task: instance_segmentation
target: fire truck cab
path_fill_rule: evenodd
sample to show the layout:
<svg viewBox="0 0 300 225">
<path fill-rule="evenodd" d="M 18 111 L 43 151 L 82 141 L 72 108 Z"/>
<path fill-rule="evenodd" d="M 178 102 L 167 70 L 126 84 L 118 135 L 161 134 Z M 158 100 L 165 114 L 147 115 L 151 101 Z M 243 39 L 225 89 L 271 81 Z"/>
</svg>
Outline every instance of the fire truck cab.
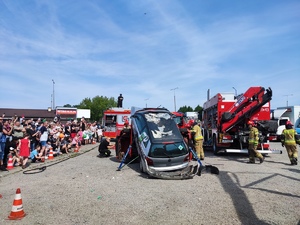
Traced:
<svg viewBox="0 0 300 225">
<path fill-rule="evenodd" d="M 120 133 L 124 126 L 124 122 L 127 120 L 129 123 L 130 125 L 130 109 L 116 108 L 111 108 L 104 111 L 104 117 L 103 115 L 102 125 L 104 128 L 104 130 L 103 135 L 114 139 L 118 136 L 120 135 Z"/>
</svg>

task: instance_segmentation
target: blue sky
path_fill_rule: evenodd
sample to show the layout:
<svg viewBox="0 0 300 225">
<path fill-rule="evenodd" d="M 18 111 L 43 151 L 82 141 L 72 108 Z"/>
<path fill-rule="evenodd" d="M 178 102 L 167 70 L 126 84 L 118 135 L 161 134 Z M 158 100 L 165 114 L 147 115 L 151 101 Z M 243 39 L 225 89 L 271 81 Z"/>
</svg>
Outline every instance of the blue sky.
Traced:
<svg viewBox="0 0 300 225">
<path fill-rule="evenodd" d="M 0 0 L 0 75 L 1 79 L 0 98 L 0 108 L 20 108 L 45 109 L 51 106 L 54 79 L 55 105 L 60 106 L 67 104 L 77 105 L 85 98 L 92 98 L 98 95 L 117 98 L 121 92 L 124 97 L 123 107 L 153 107 L 162 106 L 174 111 L 174 89 L 178 87 L 175 91 L 177 109 L 184 105 L 194 107 L 203 105 L 207 98 L 207 90 L 210 89 L 211 97 L 219 92 L 244 92 L 251 86 L 271 87 L 273 91 L 272 108 L 285 106 L 288 100 L 289 105 L 300 105 L 300 0 L 260 0 L 246 1 L 232 0 L 228 1 L 218 0 L 163 0 L 159 1 L 151 0 L 91 0 L 87 1 L 81 0 L 35 0 Z"/>
</svg>

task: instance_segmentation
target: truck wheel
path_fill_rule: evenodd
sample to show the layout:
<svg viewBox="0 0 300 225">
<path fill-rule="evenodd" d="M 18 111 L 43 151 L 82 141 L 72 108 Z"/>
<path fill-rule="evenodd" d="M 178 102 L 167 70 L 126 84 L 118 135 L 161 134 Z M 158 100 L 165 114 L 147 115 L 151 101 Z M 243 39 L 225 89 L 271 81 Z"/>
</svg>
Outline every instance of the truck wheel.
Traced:
<svg viewBox="0 0 300 225">
<path fill-rule="evenodd" d="M 213 147 L 212 145 L 214 155 L 217 155 L 219 150 L 219 147 L 217 147 L 217 140 L 216 135 L 213 135 Z"/>
</svg>

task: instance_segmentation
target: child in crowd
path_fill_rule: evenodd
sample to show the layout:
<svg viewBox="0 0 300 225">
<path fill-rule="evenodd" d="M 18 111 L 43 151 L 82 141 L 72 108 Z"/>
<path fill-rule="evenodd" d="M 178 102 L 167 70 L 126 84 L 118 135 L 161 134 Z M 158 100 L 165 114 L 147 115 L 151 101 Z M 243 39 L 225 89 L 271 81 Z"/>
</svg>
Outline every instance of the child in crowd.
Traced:
<svg viewBox="0 0 300 225">
<path fill-rule="evenodd" d="M 27 133 L 25 133 L 24 137 L 21 139 L 20 139 L 18 147 L 19 151 L 19 155 L 21 158 L 22 169 L 25 169 L 26 167 L 27 162 L 30 155 L 30 142 L 29 137 L 31 136 Z"/>
<path fill-rule="evenodd" d="M 71 150 L 71 145 L 69 140 L 70 139 L 66 137 L 62 139 L 60 145 L 60 151 L 63 153 L 67 153 L 68 155 L 70 148 Z"/>
<path fill-rule="evenodd" d="M 99 126 L 99 128 L 97 130 L 97 142 L 99 142 L 100 143 L 102 139 L 103 134 L 103 130 L 101 126 Z"/>
<path fill-rule="evenodd" d="M 20 157 L 18 153 L 16 148 L 12 147 L 10 147 L 9 150 L 9 154 L 13 155 L 12 156 L 13 166 L 19 166 L 20 164 Z"/>
<path fill-rule="evenodd" d="M 78 134 L 72 139 L 71 146 L 72 147 L 80 146 L 81 145 L 79 139 L 79 134 Z"/>
<path fill-rule="evenodd" d="M 39 145 L 37 145 L 35 149 L 30 153 L 30 158 L 32 163 L 44 161 L 44 156 L 40 156 L 39 154 L 41 149 L 41 146 Z"/>
<path fill-rule="evenodd" d="M 81 127 L 80 126 L 78 133 L 77 133 L 79 140 L 80 144 L 83 144 L 83 132 Z"/>
<path fill-rule="evenodd" d="M 60 148 L 56 145 L 57 144 L 50 141 L 52 140 L 48 140 L 46 148 L 47 154 L 48 155 L 44 158 L 47 159 L 50 152 L 51 147 L 52 149 L 53 156 L 56 156 L 62 153 L 60 153 Z"/>
</svg>

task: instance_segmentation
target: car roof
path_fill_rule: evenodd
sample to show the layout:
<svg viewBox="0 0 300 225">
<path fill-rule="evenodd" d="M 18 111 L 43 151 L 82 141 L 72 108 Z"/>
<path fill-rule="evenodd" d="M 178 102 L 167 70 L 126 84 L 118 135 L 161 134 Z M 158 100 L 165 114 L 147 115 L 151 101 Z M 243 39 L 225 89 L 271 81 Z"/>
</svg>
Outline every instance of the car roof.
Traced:
<svg viewBox="0 0 300 225">
<path fill-rule="evenodd" d="M 171 112 L 165 108 L 145 108 L 141 109 L 135 112 L 138 113 L 144 114 L 149 113 L 160 113 L 158 112 L 170 113 L 171 115 Z"/>
</svg>

